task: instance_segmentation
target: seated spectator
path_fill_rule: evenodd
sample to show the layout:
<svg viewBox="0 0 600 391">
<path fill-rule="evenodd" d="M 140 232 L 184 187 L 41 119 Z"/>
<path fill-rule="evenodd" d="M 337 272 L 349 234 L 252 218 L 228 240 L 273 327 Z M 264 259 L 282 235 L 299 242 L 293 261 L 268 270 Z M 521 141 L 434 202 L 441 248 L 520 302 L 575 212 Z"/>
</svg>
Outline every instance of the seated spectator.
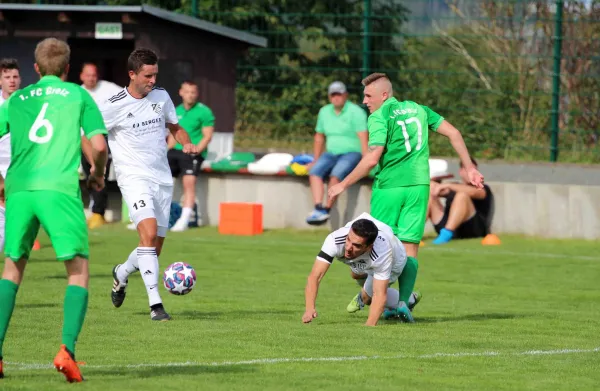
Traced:
<svg viewBox="0 0 600 391">
<path fill-rule="evenodd" d="M 193 81 L 184 81 L 181 86 L 179 92 L 182 102 L 176 109 L 180 124 L 188 133 L 192 143 L 197 145 L 202 154 L 195 156 L 183 153 L 183 146 L 177 143 L 172 135 L 168 136 L 169 149 L 167 154 L 169 165 L 174 178 L 182 176 L 183 193 L 184 197 L 181 216 L 170 230 L 178 233 L 187 229 L 195 206 L 197 177 L 201 171 L 201 166 L 207 154 L 207 148 L 213 136 L 215 119 L 211 109 L 198 101 L 199 92 L 198 87 Z"/>
<path fill-rule="evenodd" d="M 453 239 L 459 239 L 483 237 L 490 232 L 493 204 L 493 195 L 489 186 L 485 185 L 483 189 L 478 189 L 470 185 L 465 171 L 461 164 L 459 174 L 464 183 L 440 183 L 432 181 L 430 189 L 430 197 L 427 215 L 439 236 L 432 243 L 437 244 L 444 244 Z M 440 198 L 446 198 L 445 206 L 441 203 Z M 473 164 L 477 167 L 476 161 L 471 157 Z"/>
<path fill-rule="evenodd" d="M 349 101 L 346 87 L 342 82 L 336 81 L 329 86 L 328 91 L 330 103 L 319 110 L 314 141 L 314 161 L 308 166 L 309 172 L 309 179 L 315 207 L 307 219 L 307 223 L 316 225 L 325 223 L 329 218 L 329 213 L 336 199 L 328 199 L 327 203 L 323 206 L 324 182 L 328 177 L 330 187 L 342 181 L 356 166 L 367 149 L 368 142 L 367 121 L 367 114 L 361 107 Z"/>
</svg>

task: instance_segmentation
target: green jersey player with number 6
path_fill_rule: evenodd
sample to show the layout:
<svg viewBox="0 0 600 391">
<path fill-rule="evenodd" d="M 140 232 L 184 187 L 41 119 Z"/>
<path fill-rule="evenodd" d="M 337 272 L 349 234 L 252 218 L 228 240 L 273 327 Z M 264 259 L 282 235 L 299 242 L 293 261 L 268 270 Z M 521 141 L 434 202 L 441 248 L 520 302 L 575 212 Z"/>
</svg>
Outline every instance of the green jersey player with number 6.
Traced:
<svg viewBox="0 0 600 391">
<path fill-rule="evenodd" d="M 429 108 L 410 101 L 399 101 L 393 97 L 392 84 L 384 73 L 374 73 L 365 78 L 361 83 L 365 86 L 363 103 L 367 105 L 371 114 L 368 120 L 369 149 L 355 169 L 340 183 L 328 191 L 329 197 L 336 197 L 348 187 L 367 175 L 377 164 L 380 167 L 373 183 L 370 214 L 376 219 L 390 226 L 396 236 L 404 244 L 408 257 L 405 268 L 399 279 L 399 285 L 405 287 L 404 292 L 413 292 L 418 267 L 417 256 L 418 250 L 424 231 L 429 194 L 429 160 L 428 129 L 448 137 L 467 172 L 471 184 L 478 188 L 483 188 L 483 177 L 474 166 L 460 132 L 441 116 Z M 348 311 L 353 312 L 354 304 L 356 297 L 348 307 Z M 409 297 L 400 297 L 400 301 L 408 304 Z"/>
<path fill-rule="evenodd" d="M 49 236 L 59 261 L 64 263 L 68 277 L 68 283 L 65 294 L 62 345 L 54 360 L 54 366 L 71 382 L 81 382 L 83 378 L 75 360 L 75 345 L 83 324 L 88 304 L 88 234 L 80 191 L 78 171 L 81 149 L 81 129 L 91 143 L 95 169 L 88 182 L 97 190 L 104 186 L 104 170 L 107 157 L 107 146 L 103 135 L 107 133 L 100 111 L 88 92 L 76 84 L 64 82 L 69 69 L 70 47 L 63 41 L 50 37 L 40 42 L 35 49 L 35 69 L 41 78 L 37 83 L 14 92 L 6 103 L 0 107 L 0 137 L 10 132 L 12 159 L 6 178 L 6 258 L 0 286 L 0 378 L 4 376 L 2 369 L 2 348 L 8 325 L 14 309 L 17 291 L 35 239 L 41 225 Z"/>
</svg>

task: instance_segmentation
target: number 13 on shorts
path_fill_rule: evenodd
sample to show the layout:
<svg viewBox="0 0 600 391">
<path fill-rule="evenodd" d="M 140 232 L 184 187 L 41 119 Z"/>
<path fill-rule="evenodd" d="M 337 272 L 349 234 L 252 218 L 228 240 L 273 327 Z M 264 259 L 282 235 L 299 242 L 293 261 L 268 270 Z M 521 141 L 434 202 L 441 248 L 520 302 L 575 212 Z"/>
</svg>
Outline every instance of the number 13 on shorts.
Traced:
<svg viewBox="0 0 600 391">
<path fill-rule="evenodd" d="M 130 219 L 137 226 L 139 222 L 145 219 L 152 218 L 157 220 L 157 226 L 166 229 L 168 228 L 172 195 L 173 190 L 172 186 L 165 186 L 144 181 L 137 181 L 133 180 L 119 186 L 129 214 Z"/>
<path fill-rule="evenodd" d="M 123 192 L 123 198 L 128 210 L 130 220 L 137 225 L 141 221 L 148 218 L 156 218 L 153 205 L 152 198 L 149 194 L 140 194 L 130 195 Z"/>
<path fill-rule="evenodd" d="M 139 201 L 133 203 L 133 209 L 136 211 L 147 206 L 147 204 L 145 200 L 144 199 L 140 199 Z"/>
</svg>

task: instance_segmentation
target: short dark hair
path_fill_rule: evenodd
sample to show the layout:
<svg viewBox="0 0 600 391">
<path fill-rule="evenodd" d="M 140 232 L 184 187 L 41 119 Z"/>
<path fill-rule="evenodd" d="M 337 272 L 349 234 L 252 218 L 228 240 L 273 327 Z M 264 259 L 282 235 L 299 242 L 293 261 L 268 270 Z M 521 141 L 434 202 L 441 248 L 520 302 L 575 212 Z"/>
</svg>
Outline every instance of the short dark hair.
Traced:
<svg viewBox="0 0 600 391">
<path fill-rule="evenodd" d="M 477 161 L 471 156 L 470 155 L 470 159 L 472 163 L 475 167 L 478 167 Z M 461 168 L 464 168 L 462 161 L 459 163 L 459 167 Z"/>
<path fill-rule="evenodd" d="M 12 70 L 14 69 L 19 70 L 19 66 L 17 60 L 13 58 L 4 58 L 0 60 L 0 72 L 1 72 L 5 70 Z"/>
<path fill-rule="evenodd" d="M 98 66 L 95 63 L 91 62 L 84 62 L 81 67 L 81 71 L 83 71 L 83 69 L 87 66 L 92 66 L 98 70 Z"/>
<path fill-rule="evenodd" d="M 158 61 L 158 57 L 155 52 L 149 49 L 142 48 L 134 50 L 129 56 L 128 59 L 128 71 L 132 71 L 137 74 L 144 65 L 156 65 Z"/>
<path fill-rule="evenodd" d="M 193 80 L 187 79 L 185 80 L 180 84 L 183 86 L 185 84 L 192 86 L 198 87 L 197 82 L 196 84 Z"/>
<path fill-rule="evenodd" d="M 367 245 L 373 244 L 378 235 L 379 230 L 373 221 L 366 219 L 358 219 L 352 224 L 351 229 L 356 235 L 360 237 L 365 239 Z"/>
</svg>

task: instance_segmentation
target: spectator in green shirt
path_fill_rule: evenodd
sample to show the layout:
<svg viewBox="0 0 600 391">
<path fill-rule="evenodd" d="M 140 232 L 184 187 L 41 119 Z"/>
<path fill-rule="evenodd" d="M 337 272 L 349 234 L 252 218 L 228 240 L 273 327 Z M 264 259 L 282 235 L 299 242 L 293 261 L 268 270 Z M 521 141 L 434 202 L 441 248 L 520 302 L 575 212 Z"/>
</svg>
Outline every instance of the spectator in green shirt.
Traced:
<svg viewBox="0 0 600 391">
<path fill-rule="evenodd" d="M 176 109 L 180 125 L 187 131 L 193 144 L 197 145 L 201 153 L 194 156 L 183 153 L 181 144 L 177 143 L 173 137 L 169 134 L 169 150 L 167 156 L 172 175 L 176 178 L 182 175 L 182 179 L 184 198 L 181 216 L 171 229 L 171 231 L 179 232 L 187 229 L 195 203 L 197 177 L 201 170 L 201 166 L 207 154 L 207 147 L 213 136 L 215 118 L 210 108 L 198 101 L 198 86 L 192 81 L 184 81 L 181 86 L 179 92 L 183 102 Z"/>
<path fill-rule="evenodd" d="M 307 218 L 307 223 L 317 225 L 325 223 L 329 218 L 329 213 L 336 199 L 328 199 L 326 204 L 322 205 L 324 193 L 324 181 L 328 178 L 330 187 L 342 181 L 356 166 L 366 152 L 368 143 L 367 114 L 361 107 L 349 101 L 346 87 L 340 80 L 329 85 L 328 92 L 330 103 L 319 110 L 314 141 L 314 160 L 309 167 L 309 179 L 315 207 Z"/>
</svg>

